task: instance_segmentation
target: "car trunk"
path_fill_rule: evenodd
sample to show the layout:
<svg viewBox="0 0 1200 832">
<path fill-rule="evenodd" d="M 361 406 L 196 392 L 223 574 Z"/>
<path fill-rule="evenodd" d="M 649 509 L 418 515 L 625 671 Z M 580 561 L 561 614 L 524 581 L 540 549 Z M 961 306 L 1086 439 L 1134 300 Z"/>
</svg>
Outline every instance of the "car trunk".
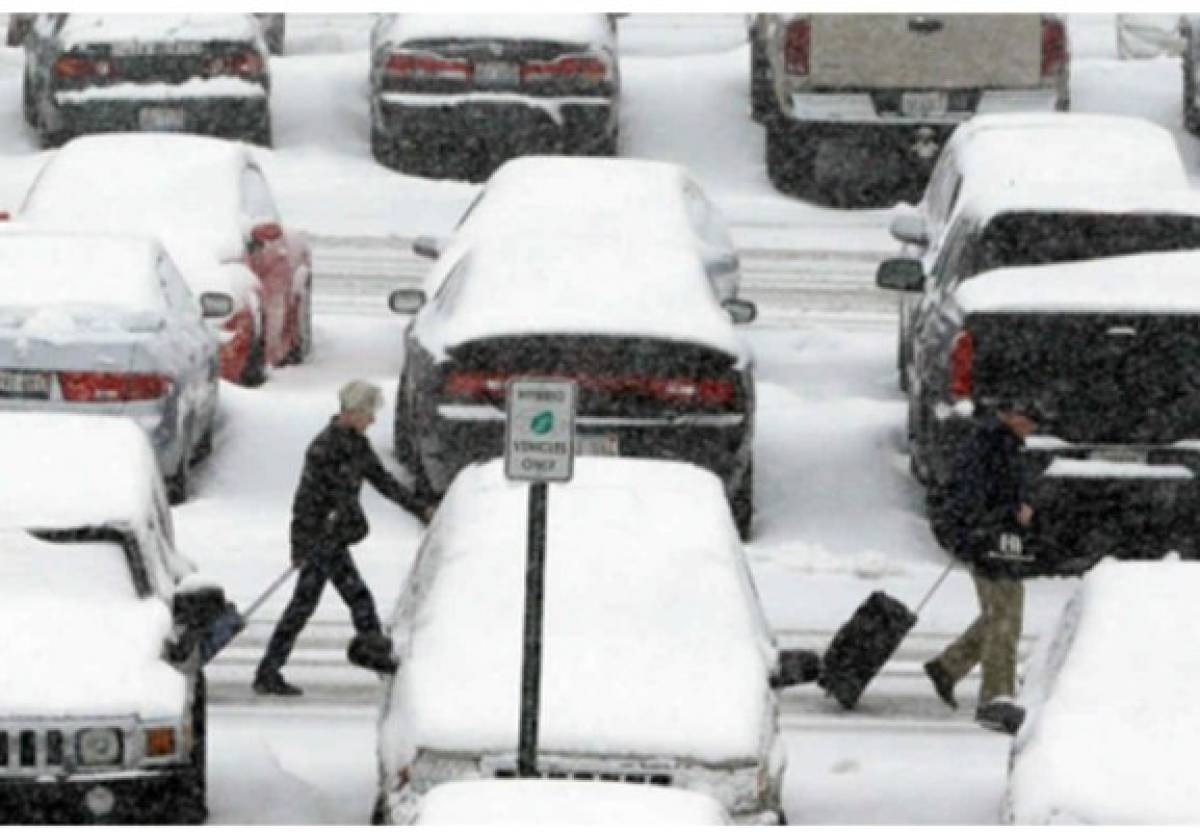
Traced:
<svg viewBox="0 0 1200 832">
<path fill-rule="evenodd" d="M 485 387 L 473 399 L 503 406 L 503 382 L 513 376 L 548 376 L 574 379 L 578 382 L 577 405 L 580 416 L 662 417 L 666 411 L 678 413 L 744 412 L 748 393 L 732 356 L 705 346 L 643 338 L 549 335 L 496 338 L 470 342 L 449 350 L 453 361 L 443 367 L 443 391 L 456 384 L 455 378 L 465 379 L 456 389 L 467 391 Z"/>
<path fill-rule="evenodd" d="M 525 94 L 595 94 L 608 89 L 606 84 L 587 83 L 582 80 L 562 76 L 532 84 L 523 76 L 522 65 L 529 61 L 550 61 L 565 55 L 592 54 L 589 45 L 558 41 L 492 38 L 480 39 L 437 39 L 412 40 L 401 45 L 400 49 L 431 53 L 446 59 L 466 61 L 471 68 L 469 80 L 436 78 L 385 79 L 389 89 L 428 92 L 461 92 L 469 89 L 475 91 L 519 92 Z"/>
<path fill-rule="evenodd" d="M 1200 436 L 1200 316 L 1180 314 L 1095 314 L 1042 312 L 1037 314 L 974 314 L 965 321 L 974 345 L 973 397 L 977 402 L 994 396 L 1034 402 L 1045 412 L 1039 431 L 1075 443 L 1161 444 Z"/>
<path fill-rule="evenodd" d="M 970 89 L 1034 87 L 1041 83 L 1041 16 L 1033 14 L 815 14 L 812 19 L 810 86 L 827 88 Z"/>
</svg>

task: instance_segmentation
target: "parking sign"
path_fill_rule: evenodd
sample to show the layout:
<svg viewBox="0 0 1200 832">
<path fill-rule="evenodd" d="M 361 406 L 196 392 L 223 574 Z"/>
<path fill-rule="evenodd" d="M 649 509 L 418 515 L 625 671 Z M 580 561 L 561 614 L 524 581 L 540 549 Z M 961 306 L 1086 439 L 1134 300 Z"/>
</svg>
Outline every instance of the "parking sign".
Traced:
<svg viewBox="0 0 1200 832">
<path fill-rule="evenodd" d="M 506 423 L 505 462 L 506 475 L 509 479 L 536 482 L 569 481 L 573 473 L 576 385 L 572 380 L 520 378 L 507 382 L 506 401 L 507 416 Z"/>
</svg>

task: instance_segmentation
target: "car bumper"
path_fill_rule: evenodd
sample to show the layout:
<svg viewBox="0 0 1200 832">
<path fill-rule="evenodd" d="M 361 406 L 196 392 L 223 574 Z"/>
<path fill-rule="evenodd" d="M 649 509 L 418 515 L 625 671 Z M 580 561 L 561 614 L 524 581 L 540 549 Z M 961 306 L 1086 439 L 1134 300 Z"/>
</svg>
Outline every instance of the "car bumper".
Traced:
<svg viewBox="0 0 1200 832">
<path fill-rule="evenodd" d="M 582 152 L 602 145 L 615 128 L 615 108 L 612 99 L 601 97 L 542 98 L 521 95 L 477 94 L 454 96 L 382 93 L 373 101 L 375 127 L 404 150 L 415 151 L 435 144 L 487 150 L 496 154 Z"/>
<path fill-rule="evenodd" d="M 7 823 L 28 824 L 39 823 L 132 823 L 149 820 L 156 821 L 170 819 L 174 808 L 186 788 L 184 769 L 175 767 L 156 770 L 142 770 L 91 776 L 70 775 L 64 779 L 30 780 L 0 778 L 0 817 Z"/>
<path fill-rule="evenodd" d="M 269 116 L 267 96 L 152 98 L 122 97 L 82 98 L 68 92 L 56 94 L 58 131 L 71 135 L 111 132 L 136 132 L 145 131 L 178 132 L 238 138 L 252 135 L 261 128 Z"/>
<path fill-rule="evenodd" d="M 670 420 L 659 418 L 612 418 L 580 416 L 576 418 L 576 440 L 598 445 L 615 442 L 616 455 L 686 461 L 711 471 L 722 480 L 729 495 L 739 485 L 749 465 L 752 433 L 750 419 L 745 413 L 701 415 Z M 444 493 L 457 472 L 469 464 L 504 456 L 505 423 L 503 410 L 488 406 L 443 404 L 438 407 L 433 430 L 422 437 L 421 450 L 424 469 L 435 492 Z"/>
</svg>

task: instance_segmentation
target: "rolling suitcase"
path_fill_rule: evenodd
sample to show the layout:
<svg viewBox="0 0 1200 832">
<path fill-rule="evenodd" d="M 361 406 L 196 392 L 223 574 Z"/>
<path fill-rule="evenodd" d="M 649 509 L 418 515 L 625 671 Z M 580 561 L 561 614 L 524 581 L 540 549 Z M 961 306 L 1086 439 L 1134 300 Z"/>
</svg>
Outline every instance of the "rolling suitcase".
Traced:
<svg viewBox="0 0 1200 832">
<path fill-rule="evenodd" d="M 942 572 L 914 611 L 910 611 L 903 603 L 882 591 L 873 592 L 838 631 L 824 654 L 818 684 L 846 709 L 854 708 L 866 687 L 896 650 L 916 622 L 920 612 L 957 563 L 951 562 Z"/>
<path fill-rule="evenodd" d="M 244 630 L 249 617 L 297 570 L 293 565 L 275 579 L 269 587 L 249 606 L 244 614 L 239 612 L 233 604 L 227 604 L 226 609 L 210 625 L 198 644 L 201 665 L 206 664 Z"/>
</svg>

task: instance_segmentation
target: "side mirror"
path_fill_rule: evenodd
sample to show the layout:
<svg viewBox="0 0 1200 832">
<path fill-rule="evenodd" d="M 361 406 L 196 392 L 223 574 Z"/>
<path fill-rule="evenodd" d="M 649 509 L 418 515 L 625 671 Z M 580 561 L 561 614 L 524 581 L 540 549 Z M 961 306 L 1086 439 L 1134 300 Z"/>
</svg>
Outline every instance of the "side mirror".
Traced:
<svg viewBox="0 0 1200 832">
<path fill-rule="evenodd" d="M 212 318 L 225 318 L 233 312 L 234 306 L 234 300 L 231 295 L 220 292 L 206 292 L 201 294 L 199 301 L 203 317 L 207 319 Z"/>
<path fill-rule="evenodd" d="M 880 288 L 903 292 L 919 292 L 924 288 L 925 278 L 922 264 L 919 260 L 907 258 L 894 258 L 883 261 L 879 266 L 876 275 L 876 283 Z"/>
<path fill-rule="evenodd" d="M 261 246 L 277 240 L 281 238 L 283 234 L 282 228 L 278 223 L 272 222 L 256 224 L 251 231 L 251 238 L 254 243 Z"/>
<path fill-rule="evenodd" d="M 427 235 L 417 236 L 413 241 L 412 248 L 413 253 L 422 258 L 435 260 L 441 255 L 441 242 L 435 237 Z"/>
<path fill-rule="evenodd" d="M 426 297 L 424 291 L 403 289 L 393 291 L 389 296 L 388 302 L 390 310 L 397 314 L 415 314 L 426 303 Z"/>
<path fill-rule="evenodd" d="M 815 681 L 819 678 L 821 671 L 821 659 L 814 651 L 796 649 L 779 651 L 779 662 L 777 670 L 773 673 L 769 681 L 770 687 L 777 690 L 783 688 Z"/>
<path fill-rule="evenodd" d="M 746 324 L 751 322 L 757 318 L 757 308 L 755 304 L 751 302 L 739 299 L 729 299 L 722 302 L 722 306 L 735 324 Z"/>
<path fill-rule="evenodd" d="M 917 213 L 906 211 L 895 216 L 889 226 L 889 232 L 898 241 L 919 246 L 926 246 L 929 242 L 928 232 L 923 218 Z"/>
</svg>

